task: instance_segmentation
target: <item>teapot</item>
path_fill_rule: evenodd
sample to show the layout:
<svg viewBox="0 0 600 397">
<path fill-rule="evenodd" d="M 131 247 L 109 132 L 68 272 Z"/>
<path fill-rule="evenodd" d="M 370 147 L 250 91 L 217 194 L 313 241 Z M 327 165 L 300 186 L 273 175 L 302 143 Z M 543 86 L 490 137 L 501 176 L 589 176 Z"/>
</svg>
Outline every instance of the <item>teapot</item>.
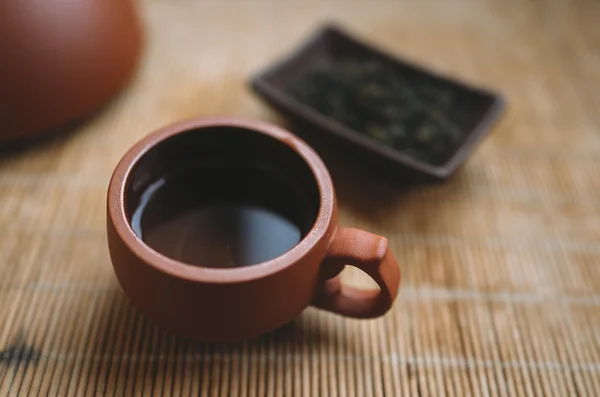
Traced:
<svg viewBox="0 0 600 397">
<path fill-rule="evenodd" d="M 137 65 L 141 50 L 142 38 L 142 29 L 132 0 L 1 0 L 0 5 L 0 144 L 31 139 L 58 130 L 91 114 L 117 94 L 129 81 Z"/>
</svg>

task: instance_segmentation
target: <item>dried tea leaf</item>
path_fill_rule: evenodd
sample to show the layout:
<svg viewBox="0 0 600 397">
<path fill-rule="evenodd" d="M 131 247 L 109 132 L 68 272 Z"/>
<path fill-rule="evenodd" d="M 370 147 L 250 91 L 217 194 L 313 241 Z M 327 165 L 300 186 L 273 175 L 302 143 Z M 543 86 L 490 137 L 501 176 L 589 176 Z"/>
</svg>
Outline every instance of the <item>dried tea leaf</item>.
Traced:
<svg viewBox="0 0 600 397">
<path fill-rule="evenodd" d="M 356 60 L 350 59 L 319 68 L 301 75 L 291 83 L 287 90 L 294 98 L 319 112 L 356 131 L 394 148 L 418 160 L 434 164 L 441 164 L 448 160 L 462 140 L 468 118 L 454 109 L 456 100 L 454 93 L 442 82 L 424 75 L 399 68 L 389 63 L 375 60 Z"/>
</svg>

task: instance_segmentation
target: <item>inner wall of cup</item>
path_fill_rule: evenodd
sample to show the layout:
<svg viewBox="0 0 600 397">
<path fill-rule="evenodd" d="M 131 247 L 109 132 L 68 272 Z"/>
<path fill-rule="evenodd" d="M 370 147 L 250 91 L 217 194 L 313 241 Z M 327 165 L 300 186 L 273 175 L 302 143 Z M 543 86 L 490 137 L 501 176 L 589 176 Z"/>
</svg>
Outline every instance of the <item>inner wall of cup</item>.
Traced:
<svg viewBox="0 0 600 397">
<path fill-rule="evenodd" d="M 206 127 L 180 133 L 163 141 L 142 156 L 133 170 L 127 182 L 125 202 L 128 220 L 140 238 L 141 237 L 136 228 L 134 214 L 153 187 L 183 175 L 192 178 L 205 176 L 210 173 L 209 183 L 200 187 L 208 195 L 214 196 L 219 194 L 218 189 L 224 189 L 235 192 L 236 186 L 229 186 L 228 182 L 239 183 L 238 173 L 247 172 L 248 169 L 260 169 L 283 181 L 295 192 L 294 196 L 302 198 L 304 206 L 290 200 L 289 189 L 286 195 L 279 191 L 277 185 L 271 186 L 268 181 L 256 180 L 251 183 L 244 182 L 239 189 L 253 189 L 261 195 L 261 201 L 293 218 L 294 222 L 302 227 L 302 238 L 308 233 L 314 224 L 320 207 L 320 197 L 318 185 L 310 168 L 301 156 L 286 144 L 264 134 L 238 127 Z M 190 180 L 190 186 L 194 184 L 194 180 Z"/>
</svg>

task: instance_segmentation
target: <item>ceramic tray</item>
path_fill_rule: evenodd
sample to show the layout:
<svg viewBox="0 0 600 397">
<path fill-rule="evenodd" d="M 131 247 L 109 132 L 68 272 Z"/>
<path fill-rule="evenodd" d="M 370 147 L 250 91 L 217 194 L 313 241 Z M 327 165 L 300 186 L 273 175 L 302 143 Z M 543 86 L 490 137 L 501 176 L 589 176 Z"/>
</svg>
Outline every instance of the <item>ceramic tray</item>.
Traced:
<svg viewBox="0 0 600 397">
<path fill-rule="evenodd" d="M 372 46 L 353 37 L 335 25 L 327 25 L 309 39 L 290 55 L 259 73 L 251 81 L 252 87 L 265 101 L 292 121 L 308 127 L 303 129 L 310 131 L 313 138 L 317 133 L 319 139 L 325 138 L 340 149 L 356 157 L 362 162 L 375 167 L 386 174 L 391 174 L 404 180 L 439 180 L 448 177 L 465 161 L 502 113 L 505 105 L 500 95 L 489 90 L 475 87 L 448 77 L 433 73 L 413 63 L 396 58 Z M 409 75 L 418 76 L 431 79 L 436 83 L 457 92 L 460 103 L 457 107 L 468 114 L 468 127 L 463 133 L 462 142 L 444 164 L 432 165 L 413 158 L 360 132 L 347 127 L 301 103 L 286 93 L 285 88 L 293 79 L 307 71 L 348 58 L 353 59 L 377 59 L 391 62 Z"/>
</svg>

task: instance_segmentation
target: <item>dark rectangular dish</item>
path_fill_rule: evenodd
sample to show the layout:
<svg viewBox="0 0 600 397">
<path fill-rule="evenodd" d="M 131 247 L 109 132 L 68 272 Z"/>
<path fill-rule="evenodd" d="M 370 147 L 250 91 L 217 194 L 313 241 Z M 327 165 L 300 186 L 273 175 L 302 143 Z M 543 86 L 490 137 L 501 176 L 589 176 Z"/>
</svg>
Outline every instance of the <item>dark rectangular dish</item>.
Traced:
<svg viewBox="0 0 600 397">
<path fill-rule="evenodd" d="M 432 73 L 412 63 L 398 59 L 352 37 L 335 25 L 327 25 L 289 56 L 252 78 L 252 87 L 266 102 L 293 122 L 308 127 L 312 138 L 317 134 L 320 139 L 328 140 L 338 148 L 378 168 L 381 172 L 394 175 L 408 181 L 423 180 L 441 180 L 451 175 L 466 159 L 475 148 L 477 143 L 489 132 L 490 128 L 503 112 L 505 105 L 503 100 L 498 94 L 485 89 L 474 87 L 447 77 Z M 309 71 L 349 59 L 353 60 L 370 59 L 389 63 L 406 75 L 421 79 L 425 79 L 456 92 L 460 101 L 456 105 L 460 111 L 464 111 L 464 129 L 461 133 L 459 143 L 443 164 L 435 165 L 419 160 L 361 132 L 352 129 L 300 102 L 285 91 L 291 81 Z"/>
</svg>

